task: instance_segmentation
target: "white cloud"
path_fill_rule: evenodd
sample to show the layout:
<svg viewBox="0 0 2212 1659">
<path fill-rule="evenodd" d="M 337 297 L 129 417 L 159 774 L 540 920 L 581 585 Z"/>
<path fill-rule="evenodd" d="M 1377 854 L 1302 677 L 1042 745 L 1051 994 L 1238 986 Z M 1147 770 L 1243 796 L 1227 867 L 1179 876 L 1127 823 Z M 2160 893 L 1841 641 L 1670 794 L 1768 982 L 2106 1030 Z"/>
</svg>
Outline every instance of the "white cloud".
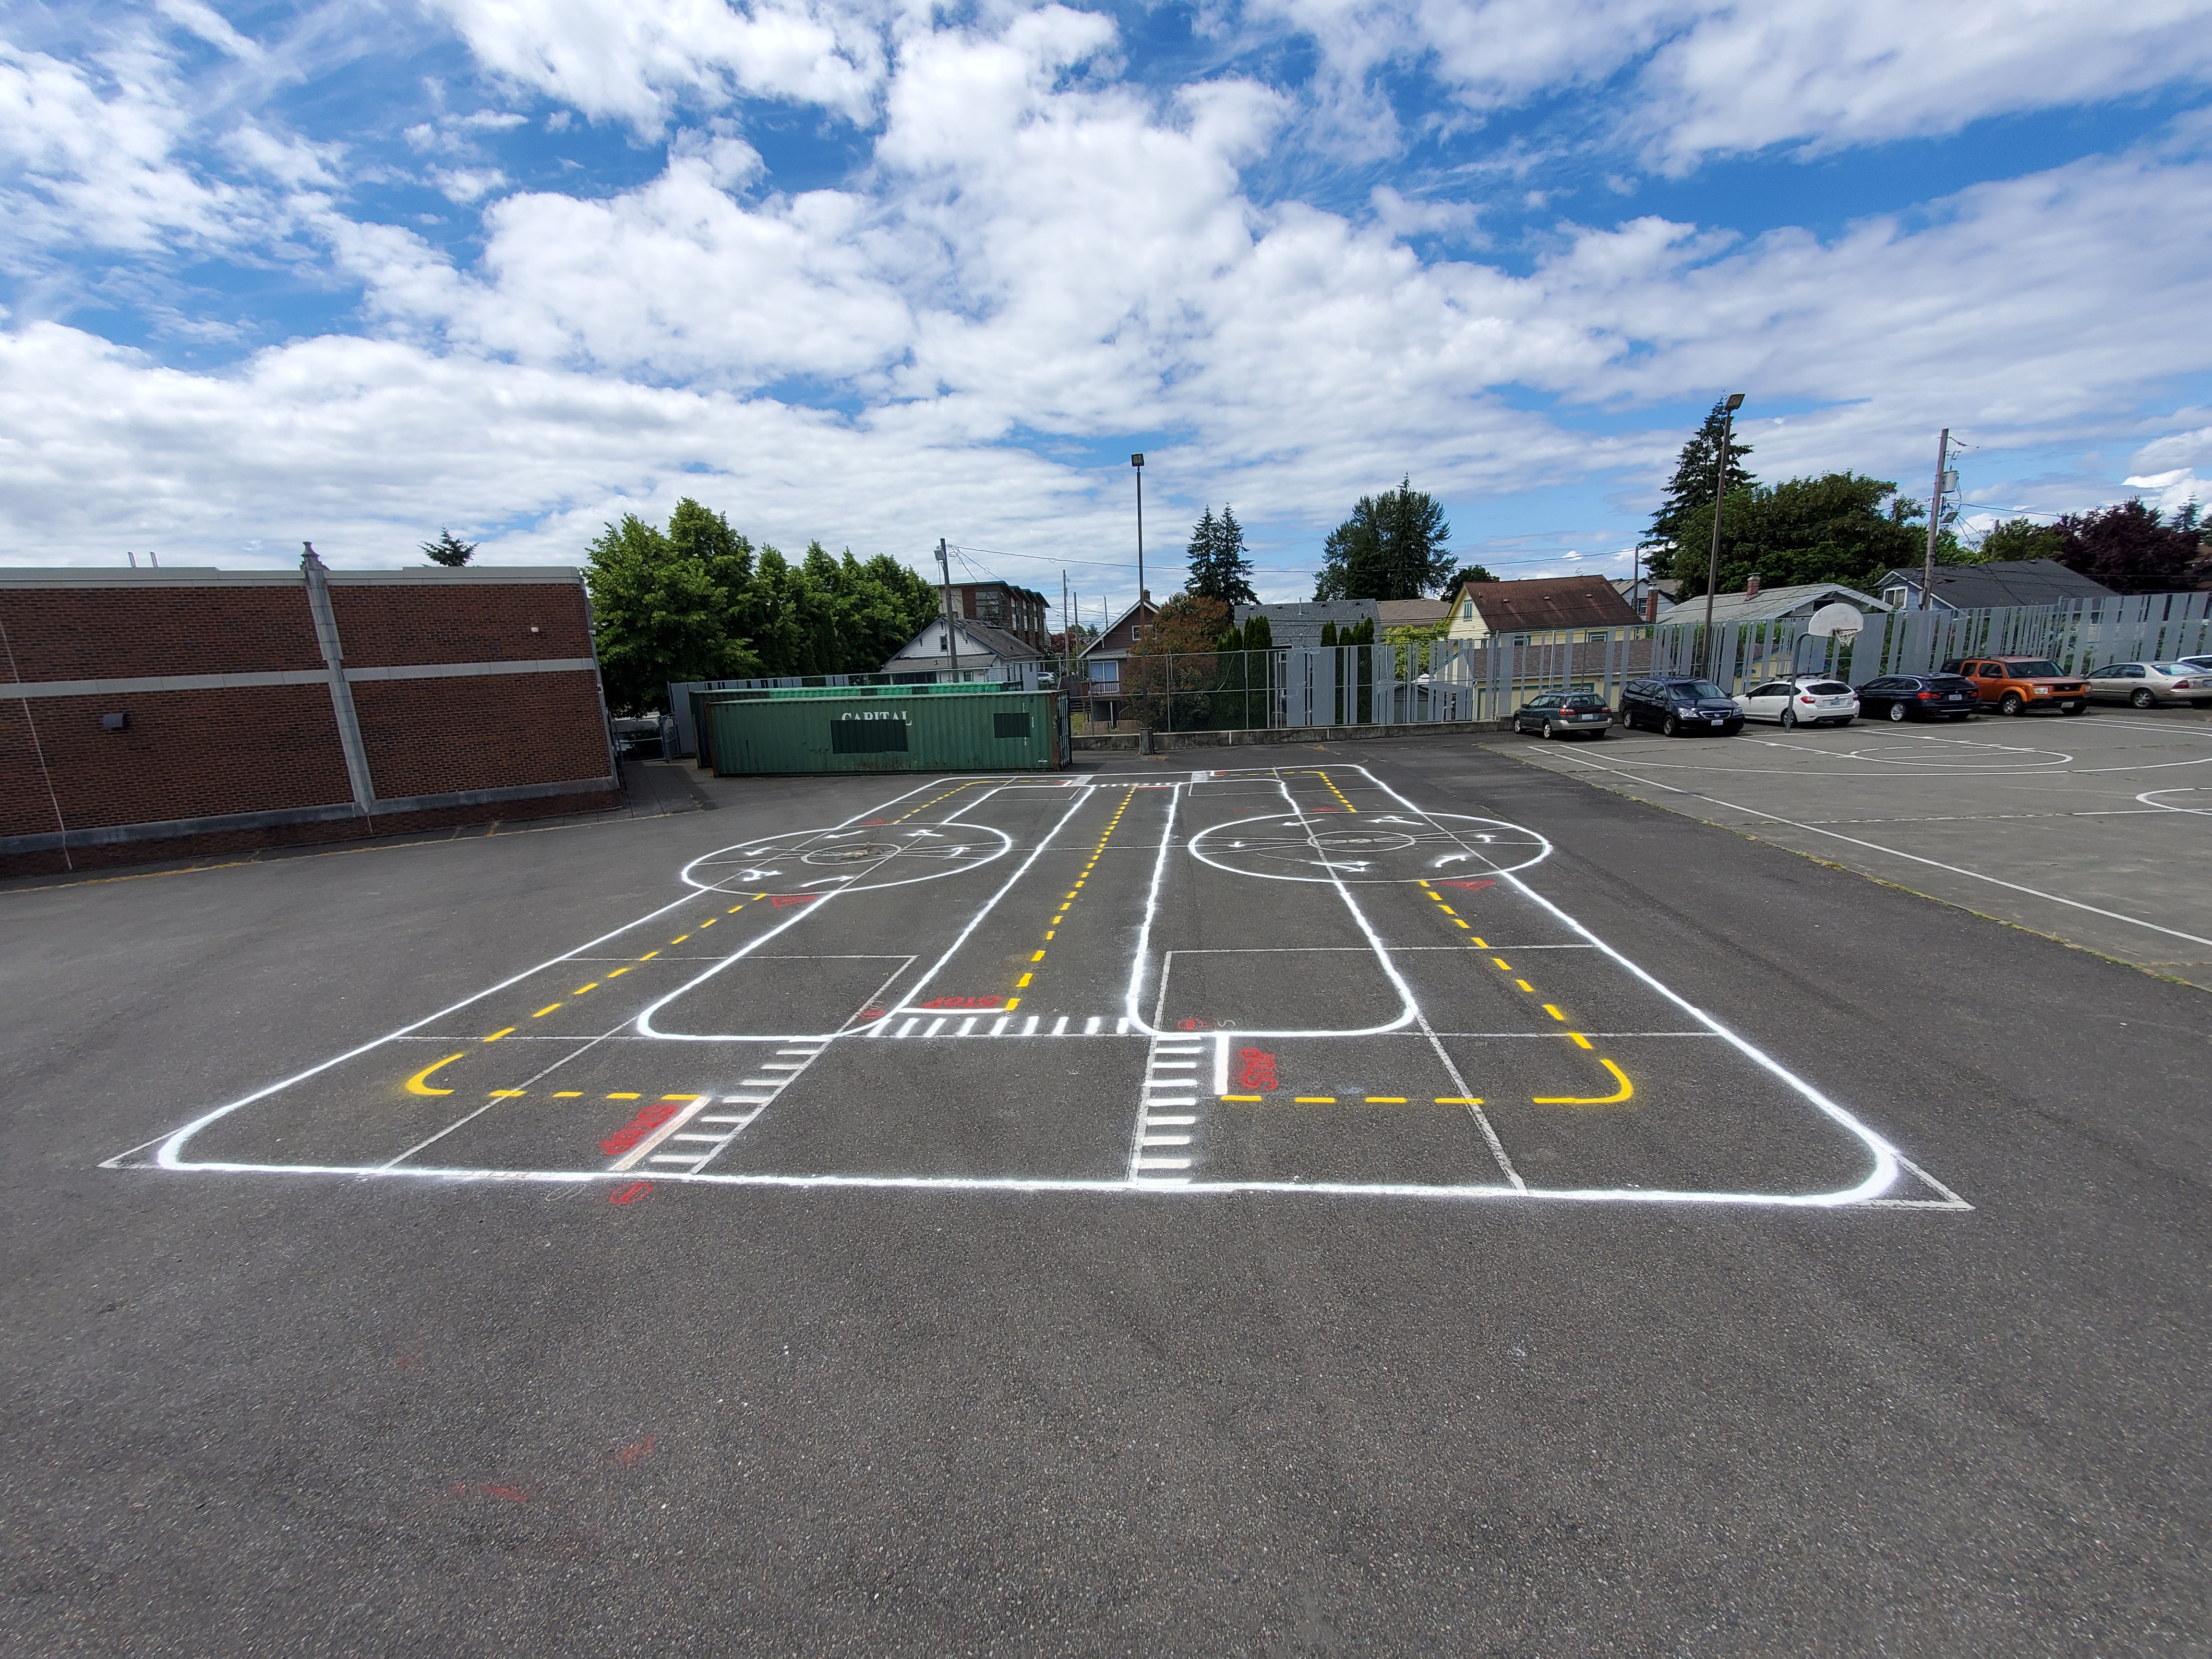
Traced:
<svg viewBox="0 0 2212 1659">
<path fill-rule="evenodd" d="M 559 6 L 519 6 L 499 0 L 431 0 L 433 9 L 448 16 L 481 63 L 495 73 L 573 105 L 587 115 L 624 120 L 642 133 L 657 133 L 678 103 L 686 100 L 718 109 L 740 93 L 817 104 L 863 121 L 886 70 L 881 37 L 890 15 L 823 3 L 724 3 L 724 0 L 569 0 Z"/>
<path fill-rule="evenodd" d="M 430 175 L 437 188 L 453 202 L 464 204 L 477 201 L 487 194 L 502 188 L 508 182 L 506 173 L 496 168 L 449 168 L 432 167 Z"/>
</svg>

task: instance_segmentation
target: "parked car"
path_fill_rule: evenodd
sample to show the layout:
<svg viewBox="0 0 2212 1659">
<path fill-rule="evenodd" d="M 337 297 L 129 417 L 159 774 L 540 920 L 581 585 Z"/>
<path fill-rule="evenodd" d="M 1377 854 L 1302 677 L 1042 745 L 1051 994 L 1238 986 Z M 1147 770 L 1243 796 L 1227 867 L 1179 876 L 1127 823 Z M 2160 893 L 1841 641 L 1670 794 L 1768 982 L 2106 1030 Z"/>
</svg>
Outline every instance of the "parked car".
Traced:
<svg viewBox="0 0 2212 1659">
<path fill-rule="evenodd" d="M 614 717 L 611 722 L 617 757 L 643 759 L 661 757 L 663 750 L 662 726 L 659 719 L 653 716 Z"/>
<path fill-rule="evenodd" d="M 1601 740 L 1613 723 L 1613 711 L 1601 697 L 1592 692 L 1558 692 L 1539 695 L 1518 708 L 1514 714 L 1514 729 L 1518 732 L 1536 732 L 1547 738 L 1585 735 Z"/>
<path fill-rule="evenodd" d="M 1745 717 L 1733 699 L 1711 682 L 1690 677 L 1635 680 L 1624 688 L 1620 701 L 1621 723 L 1632 728 L 1643 725 L 1655 726 L 1668 737 L 1701 731 L 1718 731 L 1728 736 L 1741 731 Z"/>
<path fill-rule="evenodd" d="M 1849 684 L 1826 676 L 1806 675 L 1767 682 L 1751 688 L 1735 700 L 1748 720 L 1771 720 L 1788 730 L 1804 724 L 1847 726 L 1860 712 L 1860 699 Z"/>
<path fill-rule="evenodd" d="M 1948 661 L 1942 665 L 1941 673 L 1959 675 L 1973 680 L 1982 705 L 2008 715 L 2019 716 L 2035 709 L 2053 709 L 2068 715 L 2080 714 L 2087 708 L 2087 687 L 2081 677 L 2064 675 L 2047 659 L 2023 657 L 1986 657 Z"/>
<path fill-rule="evenodd" d="M 2094 669 L 2087 678 L 2091 699 L 2129 703 L 2141 709 L 2168 703 L 2199 707 L 2212 701 L 2212 669 L 2197 668 L 2185 661 L 2138 662 L 2110 664 Z"/>
<path fill-rule="evenodd" d="M 1978 693 L 1974 680 L 1955 674 L 1910 674 L 1885 677 L 1868 683 L 1857 690 L 1862 713 L 1869 719 L 1885 718 L 1895 723 L 1915 718 L 1961 720 L 1970 718 L 1979 708 Z"/>
<path fill-rule="evenodd" d="M 2201 655 L 2177 659 L 2176 660 L 2194 671 L 2212 674 L 2212 655 Z"/>
</svg>

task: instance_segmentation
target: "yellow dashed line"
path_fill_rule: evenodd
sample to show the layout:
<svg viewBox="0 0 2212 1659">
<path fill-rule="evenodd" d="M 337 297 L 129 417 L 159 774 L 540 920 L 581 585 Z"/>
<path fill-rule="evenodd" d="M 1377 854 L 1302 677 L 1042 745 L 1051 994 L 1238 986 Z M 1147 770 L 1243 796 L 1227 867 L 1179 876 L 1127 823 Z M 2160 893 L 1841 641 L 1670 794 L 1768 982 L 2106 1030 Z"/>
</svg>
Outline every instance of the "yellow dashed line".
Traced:
<svg viewBox="0 0 2212 1659">
<path fill-rule="evenodd" d="M 593 981 L 578 988 L 571 993 L 572 996 L 584 994 L 598 988 L 598 981 Z"/>
<path fill-rule="evenodd" d="M 1365 1097 L 1363 1103 L 1408 1103 L 1407 1097 Z"/>
<path fill-rule="evenodd" d="M 658 956 L 660 952 L 657 950 L 646 953 L 638 959 L 640 962 L 650 960 Z"/>
<path fill-rule="evenodd" d="M 1534 994 L 1534 988 L 1524 979 L 1516 978 L 1516 982 L 1519 988 L 1525 993 Z"/>
<path fill-rule="evenodd" d="M 512 1034 L 516 1028 L 505 1028 L 485 1037 L 482 1040 L 487 1042 L 498 1041 L 505 1036 Z"/>
<path fill-rule="evenodd" d="M 1569 1035 L 1578 1047 L 1586 1050 L 1592 1049 L 1594 1046 L 1582 1033 L 1571 1031 Z"/>
<path fill-rule="evenodd" d="M 693 1094 L 666 1094 L 660 1097 L 665 1102 L 688 1103 L 700 1099 L 702 1097 Z"/>
<path fill-rule="evenodd" d="M 634 1100 L 641 1098 L 641 1095 L 635 1092 L 617 1092 L 610 1094 L 605 1097 L 611 1100 Z"/>
<path fill-rule="evenodd" d="M 1472 945 L 1487 950 L 1486 942 L 1477 936 L 1470 940 Z"/>
<path fill-rule="evenodd" d="M 1046 953 L 1043 950 L 1040 950 L 1034 953 L 1031 960 L 1035 962 L 1042 960 Z"/>
<path fill-rule="evenodd" d="M 1469 924 L 1463 920 L 1455 918 L 1455 926 L 1462 929 L 1469 928 Z"/>
<path fill-rule="evenodd" d="M 1017 982 L 1016 989 L 1026 988 L 1032 980 L 1033 975 L 1030 973 L 1024 973 Z"/>
<path fill-rule="evenodd" d="M 1258 1095 L 1224 1095 L 1219 1097 L 1223 1102 L 1255 1103 L 1264 1101 L 1264 1097 Z"/>
<path fill-rule="evenodd" d="M 526 1092 L 521 1090 L 496 1090 L 488 1091 L 489 1097 L 496 1098 L 504 1097 L 520 1097 Z"/>
<path fill-rule="evenodd" d="M 624 966 L 610 971 L 608 977 L 611 978 L 630 971 L 630 965 Z"/>
<path fill-rule="evenodd" d="M 1017 997 L 1009 999 L 1006 1005 L 1006 1011 L 1010 1012 L 1016 1009 L 1018 1006 L 1020 999 Z"/>
<path fill-rule="evenodd" d="M 571 1098 L 580 1097 L 581 1091 L 556 1091 L 553 1097 L 557 1098 Z"/>
<path fill-rule="evenodd" d="M 1485 1103 L 1481 1097 L 1434 1097 L 1435 1103 L 1474 1106 L 1478 1106 Z"/>
<path fill-rule="evenodd" d="M 688 934 L 678 936 L 670 941 L 671 945 L 684 943 L 690 936 Z"/>
<path fill-rule="evenodd" d="M 1501 971 L 1511 972 L 1510 966 L 1501 958 L 1492 956 L 1492 962 Z"/>
<path fill-rule="evenodd" d="M 732 906 L 726 914 L 733 914 L 745 907 L 742 902 L 738 905 Z"/>
<path fill-rule="evenodd" d="M 1441 907 L 1444 915 L 1455 916 L 1455 913 L 1448 904 L 1443 903 L 1440 896 L 1431 894 L 1431 897 L 1436 897 Z"/>
<path fill-rule="evenodd" d="M 532 1017 L 534 1018 L 544 1017 L 556 1010 L 563 1005 L 560 1001 L 537 1011 Z"/>
<path fill-rule="evenodd" d="M 1336 1103 L 1335 1097 L 1294 1097 L 1294 1103 Z"/>
<path fill-rule="evenodd" d="M 1546 1012 L 1554 1019 L 1564 1022 L 1566 1018 L 1554 1005 L 1547 1003 L 1542 1005 Z"/>
<path fill-rule="evenodd" d="M 717 918 L 708 918 L 697 925 L 702 928 L 714 925 Z"/>
</svg>

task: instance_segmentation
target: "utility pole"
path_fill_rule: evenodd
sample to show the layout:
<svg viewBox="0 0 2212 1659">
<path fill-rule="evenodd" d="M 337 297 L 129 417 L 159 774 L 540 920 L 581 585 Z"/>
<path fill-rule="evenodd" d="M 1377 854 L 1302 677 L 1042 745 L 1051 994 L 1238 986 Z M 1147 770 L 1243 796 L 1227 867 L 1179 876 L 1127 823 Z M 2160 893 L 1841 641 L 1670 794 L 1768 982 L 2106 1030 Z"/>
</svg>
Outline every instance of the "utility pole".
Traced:
<svg viewBox="0 0 2212 1659">
<path fill-rule="evenodd" d="M 1131 455 L 1131 465 L 1136 471 L 1137 557 L 1138 603 L 1133 623 L 1133 642 L 1142 632 L 1142 607 L 1146 599 L 1144 573 L 1144 550 L 1142 527 L 1142 471 L 1145 463 L 1144 454 L 1138 453 Z"/>
<path fill-rule="evenodd" d="M 1712 633 L 1715 591 L 1717 584 L 1717 562 L 1720 546 L 1722 507 L 1732 441 L 1732 416 L 1746 400 L 1743 392 L 1730 393 L 1725 401 L 1723 431 L 1717 463 L 1716 495 L 1705 618 L 1704 663 L 1708 675 L 1711 672 L 1713 647 Z"/>
<path fill-rule="evenodd" d="M 1071 609 L 1067 573 L 1062 569 L 1063 593 L 1062 614 L 1063 621 L 1063 684 L 1072 677 L 1073 638 L 1075 623 Z"/>
<path fill-rule="evenodd" d="M 1918 609 L 1925 611 L 1931 606 L 1936 546 L 1942 516 L 1942 504 L 1949 480 L 1947 475 L 1948 430 L 1942 428 L 1939 440 L 1939 453 L 1930 502 L 1925 556 Z"/>
<path fill-rule="evenodd" d="M 945 538 L 940 538 L 937 551 L 944 581 L 943 593 L 947 630 L 946 638 L 953 683 L 959 684 L 957 634 L 949 574 L 949 560 Z"/>
</svg>

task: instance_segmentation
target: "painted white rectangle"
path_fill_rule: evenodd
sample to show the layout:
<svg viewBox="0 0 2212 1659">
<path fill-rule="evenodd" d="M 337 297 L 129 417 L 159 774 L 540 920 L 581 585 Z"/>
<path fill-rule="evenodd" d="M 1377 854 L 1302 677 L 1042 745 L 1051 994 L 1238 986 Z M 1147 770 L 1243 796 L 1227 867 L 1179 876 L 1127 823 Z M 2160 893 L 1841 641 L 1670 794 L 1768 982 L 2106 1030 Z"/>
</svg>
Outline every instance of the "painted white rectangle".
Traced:
<svg viewBox="0 0 2212 1659">
<path fill-rule="evenodd" d="M 787 1082 L 788 1079 L 746 1078 L 741 1079 L 741 1085 L 749 1088 L 765 1088 L 777 1091 Z"/>
<path fill-rule="evenodd" d="M 703 1115 L 696 1121 L 708 1124 L 740 1125 L 749 1121 L 750 1115 L 735 1115 L 719 1114 L 715 1115 Z"/>
<path fill-rule="evenodd" d="M 1183 1146 L 1190 1145 L 1193 1138 L 1187 1135 L 1147 1135 L 1140 1139 L 1139 1145 L 1147 1147 L 1169 1146 Z"/>
<path fill-rule="evenodd" d="M 913 1017 L 905 1020 L 895 1035 L 898 1037 L 903 1038 L 908 1035 L 920 1022 L 919 1017 Z"/>
<path fill-rule="evenodd" d="M 964 1036 L 970 1035 L 977 1023 L 979 1017 L 970 1016 L 963 1020 L 956 1034 L 957 1036 Z"/>
<path fill-rule="evenodd" d="M 672 1137 L 672 1141 L 702 1142 L 720 1145 L 726 1137 L 717 1134 L 687 1132 Z"/>
<path fill-rule="evenodd" d="M 772 1096 L 746 1095 L 732 1095 L 722 1097 L 722 1103 L 758 1106 L 765 1105 L 771 1099 Z"/>
<path fill-rule="evenodd" d="M 1099 1033 L 1103 1021 L 1103 1017 L 1091 1017 L 1086 1019 L 1084 1030 L 1085 1035 L 1094 1035 Z"/>
<path fill-rule="evenodd" d="M 1117 1035 L 1127 1034 L 1129 1021 L 1126 1016 L 1116 1019 L 1115 1031 Z"/>
<path fill-rule="evenodd" d="M 818 1055 L 821 1048 L 778 1048 L 775 1052 L 781 1055 L 795 1055 L 809 1060 Z"/>
<path fill-rule="evenodd" d="M 994 1037 L 1003 1035 L 1011 1018 L 1002 1015 L 994 1021 L 989 1030 L 988 1035 Z"/>
<path fill-rule="evenodd" d="M 702 1161 L 696 1154 L 654 1154 L 647 1161 L 653 1164 L 694 1164 Z"/>
<path fill-rule="evenodd" d="M 1196 1097 L 1185 1095 L 1174 1097 L 1158 1096 L 1150 1098 L 1146 1103 L 1147 1108 L 1195 1106 L 1198 1103 Z"/>
<path fill-rule="evenodd" d="M 1020 1035 L 1026 1036 L 1035 1034 L 1040 1023 L 1040 1017 L 1032 1015 L 1027 1018 Z"/>
<path fill-rule="evenodd" d="M 1152 1062 L 1151 1069 L 1155 1072 L 1195 1072 L 1198 1064 L 1195 1060 L 1185 1061 L 1173 1061 L 1155 1059 Z"/>
<path fill-rule="evenodd" d="M 1146 1121 L 1146 1127 L 1172 1127 L 1194 1126 L 1197 1121 L 1195 1115 L 1147 1115 Z"/>
<path fill-rule="evenodd" d="M 1070 1017 L 1063 1015 L 1057 1018 L 1050 1034 L 1056 1036 L 1065 1034 Z"/>
<path fill-rule="evenodd" d="M 1188 1158 L 1140 1157 L 1135 1161 L 1135 1167 L 1139 1170 L 1188 1170 L 1194 1160 Z"/>
<path fill-rule="evenodd" d="M 923 1033 L 926 1038 L 936 1036 L 947 1022 L 947 1018 L 941 1017 L 933 1020 Z"/>
<path fill-rule="evenodd" d="M 789 1072 L 797 1072 L 805 1068 L 805 1062 L 763 1062 L 761 1069 Z"/>
</svg>

